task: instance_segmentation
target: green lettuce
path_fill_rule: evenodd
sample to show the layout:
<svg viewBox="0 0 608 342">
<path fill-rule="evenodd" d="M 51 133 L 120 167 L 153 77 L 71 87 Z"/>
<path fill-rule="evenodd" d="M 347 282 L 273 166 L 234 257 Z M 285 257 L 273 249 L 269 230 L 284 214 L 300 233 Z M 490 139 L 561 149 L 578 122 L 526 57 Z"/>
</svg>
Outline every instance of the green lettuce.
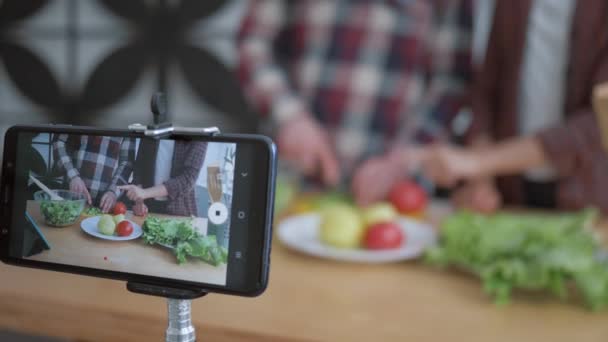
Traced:
<svg viewBox="0 0 608 342">
<path fill-rule="evenodd" d="M 216 237 L 212 235 L 204 236 L 197 232 L 192 223 L 192 219 L 177 219 L 161 218 L 153 216 L 149 216 L 145 221 L 143 225 L 143 239 L 145 243 L 152 244 L 157 244 L 172 248 L 179 264 L 187 262 L 189 258 L 199 259 L 214 266 L 216 266 L 227 263 L 227 250 L 221 246 L 218 245 Z"/>
<path fill-rule="evenodd" d="M 596 256 L 602 247 L 590 228 L 597 217 L 597 211 L 589 209 L 576 213 L 552 214 L 520 214 L 503 212 L 492 215 L 483 215 L 465 211 L 460 211 L 446 219 L 442 225 L 440 244 L 426 252 L 426 260 L 430 263 L 441 267 L 452 266 L 468 270 L 481 278 L 484 291 L 493 297 L 497 304 L 509 303 L 513 289 L 545 290 L 563 300 L 568 299 L 568 286 L 572 283 L 591 310 L 598 310 L 608 306 L 608 266 Z"/>
</svg>

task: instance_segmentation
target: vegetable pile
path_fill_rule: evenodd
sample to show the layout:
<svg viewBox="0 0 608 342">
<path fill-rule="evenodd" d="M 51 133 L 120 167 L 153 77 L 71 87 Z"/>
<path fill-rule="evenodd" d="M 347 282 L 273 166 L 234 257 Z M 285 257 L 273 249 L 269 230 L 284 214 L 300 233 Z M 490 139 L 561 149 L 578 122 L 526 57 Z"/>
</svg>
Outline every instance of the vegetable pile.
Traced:
<svg viewBox="0 0 608 342">
<path fill-rule="evenodd" d="M 209 264 L 216 266 L 227 263 L 227 250 L 218 245 L 215 235 L 210 235 L 204 236 L 196 231 L 190 219 L 172 219 L 149 216 L 145 221 L 143 225 L 143 238 L 145 243 L 159 245 L 172 248 L 179 264 L 184 264 L 189 258 L 198 258 Z"/>
<path fill-rule="evenodd" d="M 80 216 L 83 208 L 83 201 L 79 200 L 66 200 L 62 201 L 46 200 L 40 201 L 40 209 L 46 223 L 53 226 L 64 226 L 73 224 Z"/>
<path fill-rule="evenodd" d="M 83 215 L 88 216 L 97 216 L 103 214 L 102 210 L 100 208 L 91 206 L 86 208 L 85 208 L 83 212 Z"/>
<path fill-rule="evenodd" d="M 535 290 L 546 290 L 564 301 L 569 295 L 568 287 L 572 284 L 590 309 L 597 310 L 604 308 L 608 305 L 608 266 L 597 256 L 601 246 L 590 229 L 598 214 L 593 210 L 586 210 L 578 213 L 558 214 L 523 214 L 501 213 L 487 216 L 464 211 L 459 212 L 448 218 L 443 224 L 441 244 L 427 252 L 426 258 L 431 263 L 440 266 L 452 265 L 472 272 L 481 278 L 485 292 L 492 296 L 498 304 L 505 304 L 509 302 L 512 290 L 516 289 Z"/>
</svg>

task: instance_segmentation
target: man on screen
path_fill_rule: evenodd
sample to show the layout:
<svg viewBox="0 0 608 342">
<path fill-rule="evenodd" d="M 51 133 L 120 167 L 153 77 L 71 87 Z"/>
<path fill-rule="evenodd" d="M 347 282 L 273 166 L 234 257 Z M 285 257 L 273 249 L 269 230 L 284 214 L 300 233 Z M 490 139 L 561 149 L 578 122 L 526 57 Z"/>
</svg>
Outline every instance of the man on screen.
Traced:
<svg viewBox="0 0 608 342">
<path fill-rule="evenodd" d="M 127 183 L 132 171 L 135 154 L 135 139 L 131 138 L 66 134 L 60 134 L 55 136 L 52 146 L 57 168 L 65 172 L 70 191 L 85 194 L 89 205 L 96 205 L 105 213 L 111 210 L 120 194 L 118 185 Z"/>
</svg>

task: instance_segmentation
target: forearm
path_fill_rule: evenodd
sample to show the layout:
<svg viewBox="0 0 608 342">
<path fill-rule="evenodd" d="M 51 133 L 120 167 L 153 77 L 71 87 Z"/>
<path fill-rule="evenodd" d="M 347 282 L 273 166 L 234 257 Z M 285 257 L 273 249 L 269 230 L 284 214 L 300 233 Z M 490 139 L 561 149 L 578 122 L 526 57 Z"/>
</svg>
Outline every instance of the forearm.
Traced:
<svg viewBox="0 0 608 342">
<path fill-rule="evenodd" d="M 547 159 L 540 141 L 535 137 L 521 137 L 508 140 L 489 147 L 484 147 L 474 152 L 477 156 L 476 161 L 477 165 L 475 167 L 477 170 L 472 178 L 476 178 L 496 176 L 516 174 L 524 172 L 530 169 L 542 166 L 547 163 Z"/>
<path fill-rule="evenodd" d="M 160 184 L 149 188 L 143 189 L 143 199 L 155 198 L 160 197 L 164 197 L 168 196 L 168 191 L 164 184 Z"/>
</svg>

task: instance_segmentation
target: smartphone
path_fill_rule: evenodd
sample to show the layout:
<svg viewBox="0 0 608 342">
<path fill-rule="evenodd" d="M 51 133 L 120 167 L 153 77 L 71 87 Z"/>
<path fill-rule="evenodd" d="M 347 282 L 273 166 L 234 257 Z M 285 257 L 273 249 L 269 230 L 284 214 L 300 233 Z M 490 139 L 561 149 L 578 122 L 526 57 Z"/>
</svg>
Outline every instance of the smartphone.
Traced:
<svg viewBox="0 0 608 342">
<path fill-rule="evenodd" d="M 0 259 L 8 264 L 115 279 L 156 286 L 249 296 L 259 295 L 265 290 L 268 280 L 276 166 L 276 147 L 269 138 L 258 135 L 207 134 L 192 132 L 175 132 L 162 137 L 149 137 L 141 132 L 60 125 L 13 126 L 5 134 L 1 182 Z"/>
</svg>

